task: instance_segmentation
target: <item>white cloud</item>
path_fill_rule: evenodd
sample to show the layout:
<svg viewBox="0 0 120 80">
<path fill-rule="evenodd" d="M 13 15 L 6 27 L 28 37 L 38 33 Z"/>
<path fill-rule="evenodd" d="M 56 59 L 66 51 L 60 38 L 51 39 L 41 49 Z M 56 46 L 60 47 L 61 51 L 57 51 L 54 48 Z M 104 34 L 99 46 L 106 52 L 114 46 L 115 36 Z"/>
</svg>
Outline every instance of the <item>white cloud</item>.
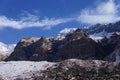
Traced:
<svg viewBox="0 0 120 80">
<path fill-rule="evenodd" d="M 120 18 L 118 14 L 119 5 L 114 2 L 113 0 L 108 0 L 110 1 L 99 3 L 101 4 L 97 4 L 97 7 L 93 8 L 85 9 L 82 10 L 78 19 L 78 21 L 80 21 L 82 23 L 92 24 L 103 23 L 108 23 L 115 22 L 120 20 Z"/>
<path fill-rule="evenodd" d="M 66 23 L 72 20 L 71 18 L 58 18 L 60 19 L 52 18 L 47 18 L 40 20 L 38 16 L 33 15 L 29 14 L 29 15 L 26 16 L 28 17 L 22 17 L 21 19 L 17 20 L 8 18 L 5 16 L 0 16 L 0 28 L 11 27 L 11 28 L 20 29 L 32 27 L 40 27 L 45 29 L 49 29 L 54 26 L 64 23 Z"/>
<path fill-rule="evenodd" d="M 17 19 L 12 19 L 5 16 L 0 16 L 0 28 L 4 28 L 8 27 L 18 29 L 20 29 L 34 27 L 40 27 L 44 29 L 49 29 L 57 25 L 66 23 L 72 21 L 76 21 L 76 20 L 82 23 L 92 24 L 103 23 L 108 23 L 115 22 L 120 20 L 120 18 L 118 14 L 120 6 L 117 4 L 112 0 L 108 0 L 107 2 L 102 2 L 99 4 L 95 4 L 98 5 L 94 8 L 89 8 L 83 9 L 78 17 L 62 18 L 48 18 L 40 19 L 40 17 L 35 15 L 30 14 L 30 13 L 25 11 L 25 14 L 26 12 L 27 16 L 24 15 L 24 11 L 23 14 L 24 16 L 19 19 L 15 20 Z"/>
</svg>

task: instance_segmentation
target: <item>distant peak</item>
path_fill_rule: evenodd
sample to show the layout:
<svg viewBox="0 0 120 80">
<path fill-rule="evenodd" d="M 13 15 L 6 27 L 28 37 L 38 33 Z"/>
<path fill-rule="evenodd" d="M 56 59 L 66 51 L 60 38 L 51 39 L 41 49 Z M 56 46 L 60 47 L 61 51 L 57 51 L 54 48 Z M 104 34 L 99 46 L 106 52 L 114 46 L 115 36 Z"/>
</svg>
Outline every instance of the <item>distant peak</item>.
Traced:
<svg viewBox="0 0 120 80">
<path fill-rule="evenodd" d="M 64 29 L 60 31 L 57 37 L 59 39 L 64 39 L 65 37 L 68 33 L 72 33 L 79 28 L 64 28 Z"/>
</svg>

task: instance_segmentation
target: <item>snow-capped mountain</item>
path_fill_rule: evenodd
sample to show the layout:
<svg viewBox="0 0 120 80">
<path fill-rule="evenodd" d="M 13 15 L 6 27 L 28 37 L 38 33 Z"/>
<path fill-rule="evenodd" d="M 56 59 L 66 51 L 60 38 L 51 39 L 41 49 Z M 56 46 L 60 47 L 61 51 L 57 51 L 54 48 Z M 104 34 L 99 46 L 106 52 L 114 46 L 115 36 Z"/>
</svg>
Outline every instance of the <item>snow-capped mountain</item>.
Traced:
<svg viewBox="0 0 120 80">
<path fill-rule="evenodd" d="M 9 56 L 13 51 L 16 45 L 17 44 L 5 44 L 1 42 L 0 43 L 0 60 L 2 60 Z"/>
<path fill-rule="evenodd" d="M 120 20 L 119 22 L 107 24 L 99 24 L 93 25 L 89 27 L 86 28 L 85 26 L 84 30 L 90 35 L 91 38 L 96 39 L 101 39 L 105 37 L 109 37 L 115 32 L 120 32 Z"/>
<path fill-rule="evenodd" d="M 59 32 L 57 36 L 58 39 L 64 39 L 67 34 L 70 33 L 75 32 L 73 31 L 77 30 L 77 28 L 65 28 Z"/>
<path fill-rule="evenodd" d="M 94 40 L 100 40 L 104 38 L 104 37 L 108 37 L 109 38 L 113 33 L 114 32 L 108 33 L 107 32 L 103 30 L 102 32 L 98 33 L 91 34 L 90 37 Z"/>
<path fill-rule="evenodd" d="M 89 35 L 91 38 L 96 40 L 97 39 L 103 39 L 105 37 L 109 37 L 115 32 L 120 32 L 120 20 L 119 22 L 107 24 L 98 24 L 90 26 L 87 26 L 83 27 L 83 29 L 88 35 L 89 33 Z M 64 28 L 64 29 L 60 31 L 57 37 L 59 39 L 64 39 L 67 34 L 70 33 L 74 32 L 76 29 L 79 29 L 77 28 Z"/>
</svg>

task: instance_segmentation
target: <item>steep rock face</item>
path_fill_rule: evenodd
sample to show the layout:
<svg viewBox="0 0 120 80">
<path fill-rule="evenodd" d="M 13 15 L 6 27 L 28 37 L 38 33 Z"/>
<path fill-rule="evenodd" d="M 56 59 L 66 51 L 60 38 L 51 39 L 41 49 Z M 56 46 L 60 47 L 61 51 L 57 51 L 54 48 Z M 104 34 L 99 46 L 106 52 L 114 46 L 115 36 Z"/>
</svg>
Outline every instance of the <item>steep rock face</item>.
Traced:
<svg viewBox="0 0 120 80">
<path fill-rule="evenodd" d="M 40 61 L 60 61 L 62 60 L 74 58 L 86 60 L 89 59 L 105 60 L 110 61 L 116 61 L 116 54 L 115 56 L 116 50 L 119 51 L 120 41 L 120 37 L 119 33 L 116 33 L 112 34 L 112 36 L 108 38 L 106 37 L 101 40 L 97 41 L 97 42 L 91 39 L 83 30 L 79 29 L 78 29 L 72 33 L 68 33 L 65 38 L 61 40 L 54 38 L 47 38 L 43 37 L 39 38 L 25 38 L 20 41 L 15 48 L 14 52 L 5 60 L 10 60 L 14 61 L 19 60 L 23 60 Z"/>
<path fill-rule="evenodd" d="M 31 55 L 30 52 L 30 50 L 28 48 L 29 46 L 38 40 L 38 38 L 23 38 L 23 39 L 19 41 L 14 50 L 14 52 L 5 60 L 28 60 L 29 59 L 29 55 Z"/>
<path fill-rule="evenodd" d="M 51 53 L 52 47 L 52 42 L 48 39 L 44 37 L 41 37 L 37 42 L 33 43 L 30 47 L 32 51 L 31 50 L 32 54 L 29 59 L 32 60 L 38 61 L 38 60 L 42 61 L 40 60 L 48 60 L 49 58 L 49 54 Z"/>
<path fill-rule="evenodd" d="M 35 61 L 54 61 L 55 53 L 56 55 L 57 47 L 62 43 L 51 38 L 50 39 L 43 37 L 42 37 L 38 39 L 34 38 L 25 38 L 21 40 L 20 41 L 17 45 L 14 51 L 6 60 L 9 61 L 14 61 L 18 60 L 17 61 L 21 60 L 25 61 L 24 60 L 30 61 L 28 60 Z"/>
<path fill-rule="evenodd" d="M 88 35 L 80 29 L 78 29 L 72 33 L 70 33 L 64 38 L 66 39 L 61 40 L 57 40 L 53 38 L 48 38 L 50 39 L 43 37 L 42 37 L 39 39 L 29 38 L 25 38 L 20 41 L 16 47 L 15 50 L 6 60 L 24 60 L 41 61 L 45 60 L 50 61 L 59 61 L 72 58 L 87 59 L 97 59 L 95 58 L 101 59 L 99 55 L 97 57 L 96 54 L 98 52 L 102 52 L 100 51 L 95 47 L 97 47 L 97 43 L 91 39 L 90 39 Z"/>
<path fill-rule="evenodd" d="M 117 49 L 115 50 L 105 58 L 105 60 L 110 61 L 120 62 L 120 51 Z"/>
<path fill-rule="evenodd" d="M 68 33 L 66 36 L 65 40 L 68 42 L 68 41 L 72 41 L 77 40 L 83 38 L 89 38 L 89 37 L 82 29 L 78 29 L 72 33 Z"/>
<path fill-rule="evenodd" d="M 105 58 L 105 60 L 110 61 L 117 61 L 118 62 L 119 61 L 120 62 L 120 60 L 119 60 L 117 59 L 119 58 L 120 59 L 119 56 L 120 54 L 119 55 L 120 45 L 119 47 L 120 43 L 120 35 L 117 33 L 113 33 L 111 37 L 109 38 L 105 38 L 101 41 L 100 45 L 101 44 L 103 51 L 104 49 L 105 55 L 103 56 L 107 56 Z"/>
<path fill-rule="evenodd" d="M 61 60 L 69 59 L 73 58 L 84 59 L 101 59 L 99 54 L 101 52 L 97 47 L 97 43 L 90 38 L 89 37 L 87 34 L 80 29 L 77 29 L 74 33 L 70 34 L 67 35 L 65 39 L 66 43 L 61 47 L 63 48 L 60 48 L 58 53 L 57 55 L 60 59 L 61 57 Z M 98 52 L 99 50 L 99 53 L 96 53 Z"/>
</svg>

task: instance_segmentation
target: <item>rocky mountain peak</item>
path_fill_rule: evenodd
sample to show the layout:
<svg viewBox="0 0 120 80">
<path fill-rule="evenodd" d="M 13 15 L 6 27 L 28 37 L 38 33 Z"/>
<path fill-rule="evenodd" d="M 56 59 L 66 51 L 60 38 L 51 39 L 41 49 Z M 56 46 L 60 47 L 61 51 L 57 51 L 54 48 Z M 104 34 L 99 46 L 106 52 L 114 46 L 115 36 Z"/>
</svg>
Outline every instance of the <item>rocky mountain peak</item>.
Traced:
<svg viewBox="0 0 120 80">
<path fill-rule="evenodd" d="M 84 38 L 89 38 L 89 37 L 82 29 L 78 29 L 76 30 L 72 33 L 67 34 L 65 39 L 68 41 L 79 40 L 77 39 Z"/>
<path fill-rule="evenodd" d="M 37 38 L 31 37 L 33 38 L 25 38 L 21 39 L 18 43 L 19 46 L 26 47 L 39 40 L 41 38 Z"/>
<path fill-rule="evenodd" d="M 49 42 L 51 41 L 47 38 L 43 36 L 37 41 L 42 43 L 45 42 Z"/>
<path fill-rule="evenodd" d="M 66 28 L 62 30 L 58 33 L 58 34 L 56 38 L 60 40 L 64 39 L 65 38 L 67 34 L 72 33 L 76 30 L 78 29 L 76 28 Z"/>
<path fill-rule="evenodd" d="M 22 42 L 27 42 L 32 43 L 37 41 L 38 40 L 40 39 L 38 38 L 33 37 L 31 38 L 24 38 L 19 41 Z"/>
<path fill-rule="evenodd" d="M 46 38 L 43 36 L 35 43 L 36 47 L 41 48 L 44 50 L 46 50 L 46 51 L 51 49 L 51 47 L 52 43 L 51 43 L 50 39 Z"/>
<path fill-rule="evenodd" d="M 71 33 L 68 33 L 66 37 L 64 38 L 66 39 L 61 40 L 57 40 L 50 38 L 46 38 L 43 36 L 39 39 L 35 40 L 37 39 L 31 38 L 25 38 L 20 41 L 17 45 L 14 51 L 9 57 L 9 58 L 5 60 L 33 60 L 37 61 L 41 60 L 56 61 L 67 59 L 74 58 L 89 59 L 87 58 L 91 59 L 95 53 L 95 49 L 96 43 L 91 39 L 89 37 L 82 29 L 78 29 Z M 88 52 L 91 54 L 86 54 L 88 53 L 83 51 L 87 51 L 89 47 L 91 47 Z M 85 57 L 84 55 L 85 53 Z"/>
</svg>

